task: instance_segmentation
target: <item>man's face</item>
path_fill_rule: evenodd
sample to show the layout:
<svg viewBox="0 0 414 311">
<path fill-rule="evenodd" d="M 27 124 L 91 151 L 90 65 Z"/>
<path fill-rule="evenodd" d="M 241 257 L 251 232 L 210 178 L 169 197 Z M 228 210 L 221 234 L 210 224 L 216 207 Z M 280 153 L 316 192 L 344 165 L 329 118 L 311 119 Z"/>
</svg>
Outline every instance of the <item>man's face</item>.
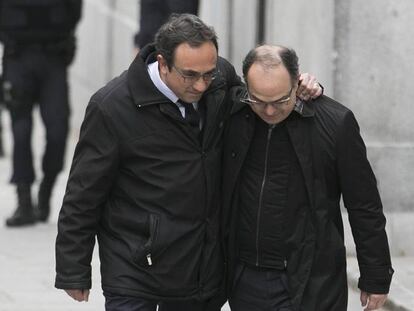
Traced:
<svg viewBox="0 0 414 311">
<path fill-rule="evenodd" d="M 262 64 L 254 63 L 250 68 L 247 74 L 247 79 L 249 98 L 251 109 L 264 121 L 269 124 L 275 124 L 279 123 L 288 117 L 295 107 L 296 97 L 297 81 L 293 86 L 289 74 L 285 67 L 281 65 L 271 68 L 264 68 Z"/>
<path fill-rule="evenodd" d="M 177 96 L 182 100 L 189 103 L 199 101 L 203 94 L 210 85 L 216 71 L 217 55 L 217 50 L 212 42 L 206 42 L 198 47 L 191 47 L 188 43 L 183 43 L 177 46 L 174 57 L 174 63 L 170 71 L 165 60 L 161 55 L 158 55 L 159 68 L 161 78 L 174 93 Z"/>
</svg>

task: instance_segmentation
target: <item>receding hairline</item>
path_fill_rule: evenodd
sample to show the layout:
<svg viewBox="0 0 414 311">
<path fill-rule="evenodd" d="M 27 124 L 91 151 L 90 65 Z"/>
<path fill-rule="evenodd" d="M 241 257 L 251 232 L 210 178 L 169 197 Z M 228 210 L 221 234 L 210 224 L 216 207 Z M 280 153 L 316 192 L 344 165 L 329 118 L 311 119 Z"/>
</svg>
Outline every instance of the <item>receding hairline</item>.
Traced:
<svg viewBox="0 0 414 311">
<path fill-rule="evenodd" d="M 282 64 L 283 66 L 282 58 L 281 60 L 280 54 L 285 48 L 281 46 L 275 45 L 264 45 L 257 47 L 254 49 L 255 55 L 255 59 L 253 63 L 254 64 L 261 65 L 265 71 L 272 69 Z"/>
</svg>

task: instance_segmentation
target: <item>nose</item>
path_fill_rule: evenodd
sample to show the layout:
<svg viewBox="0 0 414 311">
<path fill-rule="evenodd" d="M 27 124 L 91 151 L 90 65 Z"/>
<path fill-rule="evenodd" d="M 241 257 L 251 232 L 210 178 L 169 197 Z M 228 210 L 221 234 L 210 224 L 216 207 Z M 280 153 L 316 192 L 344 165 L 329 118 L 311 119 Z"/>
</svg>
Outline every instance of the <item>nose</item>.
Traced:
<svg viewBox="0 0 414 311">
<path fill-rule="evenodd" d="M 194 82 L 193 87 L 196 91 L 201 93 L 205 91 L 208 88 L 209 84 L 208 82 L 204 82 L 206 81 L 201 77 L 196 81 Z"/>
<path fill-rule="evenodd" d="M 266 104 L 264 111 L 265 114 L 269 116 L 275 115 L 274 114 L 276 110 L 272 105 Z"/>
</svg>

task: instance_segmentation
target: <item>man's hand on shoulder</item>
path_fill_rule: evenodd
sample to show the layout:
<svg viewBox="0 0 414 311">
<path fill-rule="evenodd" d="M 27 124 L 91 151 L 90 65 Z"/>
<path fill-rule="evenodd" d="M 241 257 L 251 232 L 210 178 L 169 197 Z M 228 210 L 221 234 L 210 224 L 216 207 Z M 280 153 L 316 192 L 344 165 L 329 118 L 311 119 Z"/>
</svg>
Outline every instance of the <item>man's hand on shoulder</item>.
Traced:
<svg viewBox="0 0 414 311">
<path fill-rule="evenodd" d="M 296 93 L 299 98 L 306 101 L 307 100 L 316 98 L 323 94 L 323 89 L 319 83 L 317 82 L 316 77 L 313 76 L 308 73 L 302 73 L 304 74 L 300 74 L 299 81 L 299 86 Z"/>
<path fill-rule="evenodd" d="M 361 291 L 360 299 L 361 303 L 362 306 L 365 307 L 364 311 L 369 311 L 376 310 L 383 307 L 384 304 L 387 298 L 387 294 L 374 294 Z"/>
<path fill-rule="evenodd" d="M 71 297 L 75 300 L 81 302 L 83 301 L 87 302 L 89 297 L 89 289 L 65 289 L 65 292 Z"/>
</svg>

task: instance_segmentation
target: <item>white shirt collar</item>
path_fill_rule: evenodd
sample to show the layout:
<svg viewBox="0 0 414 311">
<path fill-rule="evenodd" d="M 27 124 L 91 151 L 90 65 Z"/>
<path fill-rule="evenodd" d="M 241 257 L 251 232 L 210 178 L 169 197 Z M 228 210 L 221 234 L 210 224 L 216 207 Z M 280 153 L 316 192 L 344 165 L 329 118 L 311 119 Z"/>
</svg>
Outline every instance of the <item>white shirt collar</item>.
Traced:
<svg viewBox="0 0 414 311">
<path fill-rule="evenodd" d="M 169 87 L 162 80 L 160 76 L 159 70 L 158 61 L 156 61 L 148 65 L 147 69 L 150 77 L 152 81 L 158 90 L 169 99 L 178 106 L 179 109 L 183 117 L 185 117 L 185 109 L 183 105 L 179 102 L 178 101 L 179 99 Z M 192 104 L 197 111 L 198 107 L 198 103 L 196 102 Z"/>
<path fill-rule="evenodd" d="M 161 79 L 158 67 L 158 61 L 155 62 L 150 64 L 147 67 L 149 75 L 152 81 L 158 90 L 169 99 L 176 104 L 178 100 L 179 99 L 169 87 Z"/>
</svg>

